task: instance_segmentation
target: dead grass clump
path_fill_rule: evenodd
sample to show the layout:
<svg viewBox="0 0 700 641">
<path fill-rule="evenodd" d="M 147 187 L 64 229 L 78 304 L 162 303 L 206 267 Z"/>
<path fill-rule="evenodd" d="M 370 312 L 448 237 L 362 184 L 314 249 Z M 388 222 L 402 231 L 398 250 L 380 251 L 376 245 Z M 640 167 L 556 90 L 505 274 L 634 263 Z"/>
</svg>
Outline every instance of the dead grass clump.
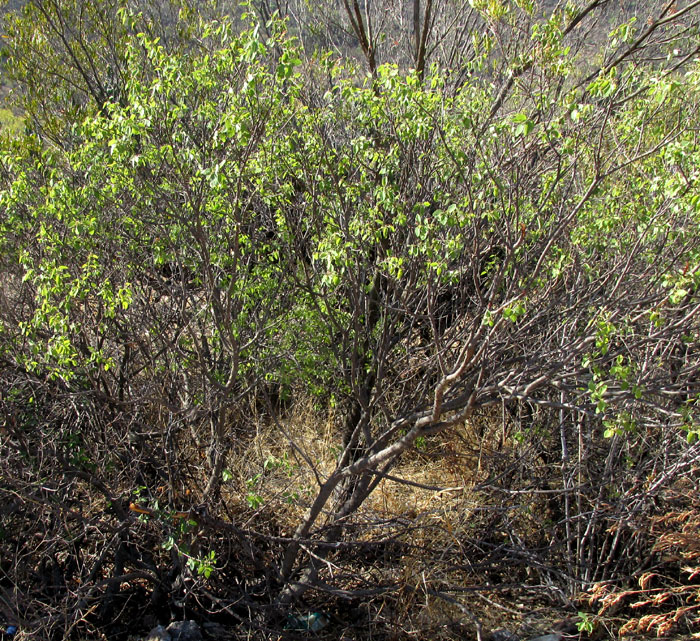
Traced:
<svg viewBox="0 0 700 641">
<path fill-rule="evenodd" d="M 318 488 L 318 479 L 324 477 L 332 471 L 337 453 L 333 436 L 333 416 L 320 417 L 311 404 L 307 404 L 290 416 L 277 420 L 262 420 L 257 424 L 255 434 L 242 449 L 229 455 L 225 482 L 222 488 L 223 504 L 235 506 L 241 523 L 245 526 L 260 526 L 265 522 L 277 532 L 289 534 L 306 511 Z"/>
<path fill-rule="evenodd" d="M 551 598 L 526 549 L 548 548 L 549 542 L 543 535 L 543 515 L 548 508 L 548 496 L 535 494 L 527 500 L 513 500 L 509 494 L 494 495 L 474 488 L 484 479 L 510 471 L 508 462 L 518 458 L 519 443 L 504 436 L 502 424 L 489 420 L 478 428 L 467 424 L 457 431 L 420 443 L 391 470 L 347 526 L 346 547 L 331 559 L 333 566 L 323 578 L 359 595 L 374 589 L 382 593 L 362 601 L 371 605 L 373 626 L 380 621 L 399 638 L 457 639 L 475 635 L 475 631 L 501 628 L 507 624 L 516 629 L 524 613 L 551 603 Z M 527 584 L 536 586 L 529 594 Z"/>
</svg>

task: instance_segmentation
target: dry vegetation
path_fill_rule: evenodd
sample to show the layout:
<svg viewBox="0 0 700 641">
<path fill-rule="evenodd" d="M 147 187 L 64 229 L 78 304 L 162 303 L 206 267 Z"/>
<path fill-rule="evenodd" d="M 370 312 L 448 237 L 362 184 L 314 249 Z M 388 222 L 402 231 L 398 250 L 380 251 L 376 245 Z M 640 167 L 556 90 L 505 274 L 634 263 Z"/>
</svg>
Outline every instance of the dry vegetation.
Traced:
<svg viewBox="0 0 700 641">
<path fill-rule="evenodd" d="M 195 618 L 210 638 L 271 640 L 311 638 L 349 641 L 486 639 L 499 628 L 526 638 L 558 628 L 571 639 L 700 637 L 700 193 L 700 2 L 644 4 L 644 16 L 607 34 L 619 17 L 608 0 L 537 4 L 522 0 L 397 3 L 385 11 L 370 3 L 289 3 L 287 22 L 272 17 L 272 2 L 254 2 L 249 15 L 225 16 L 217 3 L 34 0 L 6 21 L 8 66 L 25 116 L 14 140 L 0 136 L 0 622 L 18 625 L 17 639 L 134 641 L 158 623 Z"/>
<path fill-rule="evenodd" d="M 599 572 L 612 557 L 618 565 L 584 594 L 568 596 L 564 533 L 567 528 L 559 499 L 560 468 L 542 459 L 548 443 L 524 439 L 514 418 L 497 411 L 416 445 L 346 524 L 348 535 L 325 555 L 316 588 L 286 613 L 290 616 L 319 611 L 330 618 L 328 626 L 311 637 L 325 639 L 487 638 L 490 631 L 506 628 L 524 635 L 549 631 L 554 623 L 589 612 L 594 638 L 655 636 L 665 638 L 686 638 L 698 630 L 698 541 L 697 463 L 685 468 L 667 486 L 650 494 L 646 511 L 636 513 L 605 503 L 600 525 Z M 337 436 L 334 417 L 307 405 L 274 422 L 267 416 L 250 417 L 256 429 L 240 437 L 229 456 L 221 497 L 221 516 L 214 517 L 197 507 L 207 480 L 201 464 L 201 450 L 190 445 L 186 464 L 177 476 L 188 489 L 169 501 L 166 484 L 140 487 L 143 469 L 126 474 L 115 469 L 109 496 L 93 476 L 67 464 L 61 477 L 38 483 L 23 473 L 23 462 L 15 456 L 17 438 L 28 438 L 14 428 L 20 416 L 9 419 L 2 431 L 3 480 L 2 539 L 2 613 L 7 620 L 21 622 L 21 640 L 52 632 L 62 638 L 121 638 L 145 632 L 158 619 L 187 616 L 224 623 L 233 639 L 307 638 L 310 633 L 289 630 L 284 618 L 260 618 L 272 578 L 268 573 L 281 546 L 288 542 L 318 489 L 316 474 L 331 473 L 337 459 Z M 182 552 L 194 556 L 215 551 L 214 571 L 209 578 L 186 570 L 168 586 L 167 568 L 178 558 L 162 546 L 171 537 Z M 60 452 L 54 443 L 33 444 L 49 469 Z M 154 465 L 154 460 L 142 459 L 138 466 Z M 129 508 L 145 507 L 146 515 Z M 193 524 L 182 528 L 185 516 Z M 618 548 L 609 547 L 621 535 Z"/>
</svg>

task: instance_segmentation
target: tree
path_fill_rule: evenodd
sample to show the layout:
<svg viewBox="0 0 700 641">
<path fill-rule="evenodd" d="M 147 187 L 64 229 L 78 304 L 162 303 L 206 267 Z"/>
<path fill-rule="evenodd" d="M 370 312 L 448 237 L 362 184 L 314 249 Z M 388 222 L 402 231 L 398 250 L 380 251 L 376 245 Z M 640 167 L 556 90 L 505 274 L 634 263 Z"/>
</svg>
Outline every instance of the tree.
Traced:
<svg viewBox="0 0 700 641">
<path fill-rule="evenodd" d="M 119 51 L 123 82 L 117 98 L 95 101 L 70 128 L 54 119 L 56 133 L 4 144 L 0 257 L 9 282 L 0 315 L 9 436 L 4 446 L 27 465 L 10 476 L 13 495 L 34 496 L 33 479 L 53 478 L 56 495 L 44 505 L 64 511 L 77 479 L 92 484 L 114 508 L 97 535 L 84 535 L 89 561 L 61 567 L 66 585 L 82 573 L 91 579 L 72 591 L 76 613 L 94 597 L 111 547 L 115 561 L 107 585 L 120 586 L 130 562 L 155 591 L 171 592 L 178 603 L 197 588 L 196 568 L 210 568 L 198 554 L 191 530 L 171 523 L 187 490 L 207 508 L 187 513 L 194 526 L 235 542 L 241 567 L 265 583 L 267 604 L 284 608 L 311 587 L 337 592 L 326 569 L 366 500 L 414 444 L 497 408 L 530 414 L 522 435 L 559 467 L 560 517 L 556 530 L 563 552 L 551 571 L 570 593 L 621 571 L 617 551 L 629 534 L 610 521 L 652 512 L 653 494 L 698 462 L 697 419 L 698 262 L 695 122 L 698 104 L 698 64 L 683 57 L 693 42 L 655 42 L 672 50 L 666 66 L 633 58 L 670 23 L 666 6 L 652 29 L 616 31 L 615 56 L 603 60 L 597 75 L 582 83 L 567 38 L 603 3 L 591 2 L 579 12 L 556 12 L 541 21 L 525 4 L 528 47 L 505 39 L 496 67 L 491 39 L 475 43 L 458 85 L 450 71 L 418 65 L 414 72 L 368 59 L 370 77 L 360 83 L 351 66 L 325 56 L 303 60 L 281 21 L 235 29 L 224 19 L 199 26 L 197 47 L 171 49 L 147 33 L 125 36 Z M 293 455 L 312 471 L 317 484 L 292 535 L 265 537 L 222 518 L 233 509 L 221 499 L 220 488 L 237 440 L 253 430 L 246 408 L 263 402 Z M 286 426 L 270 390 L 298 399 L 311 397 L 342 412 L 335 468 L 323 469 Z M 142 488 L 173 557 L 148 558 L 134 554 L 128 533 L 133 489 L 126 480 Z M 503 3 L 476 8 L 494 33 L 516 29 Z M 214 598 L 258 609 L 246 579 Z M 68 537 L 60 525 L 43 545 L 55 551 Z M 692 2 L 677 12 L 675 20 L 694 18 Z M 62 89 L 52 104 L 47 93 L 48 114 L 66 100 Z M 124 25 L 138 20 L 125 11 Z"/>
</svg>

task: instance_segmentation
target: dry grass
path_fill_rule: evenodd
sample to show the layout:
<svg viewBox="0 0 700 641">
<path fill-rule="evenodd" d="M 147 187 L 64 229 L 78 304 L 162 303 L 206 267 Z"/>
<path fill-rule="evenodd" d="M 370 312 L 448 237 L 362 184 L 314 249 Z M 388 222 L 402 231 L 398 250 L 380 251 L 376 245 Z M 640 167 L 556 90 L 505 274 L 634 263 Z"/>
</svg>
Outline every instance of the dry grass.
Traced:
<svg viewBox="0 0 700 641">
<path fill-rule="evenodd" d="M 308 596 L 307 606 L 330 612 L 335 617 L 334 638 L 406 638 L 463 639 L 498 628 L 546 630 L 546 620 L 561 618 L 566 612 L 541 610 L 549 601 L 525 590 L 519 594 L 513 586 L 524 577 L 519 568 L 499 582 L 493 570 L 498 561 L 498 544 L 508 540 L 504 532 L 488 529 L 500 512 L 484 506 L 483 495 L 473 488 L 496 470 L 491 464 L 505 454 L 494 451 L 512 446 L 500 421 L 488 418 L 476 429 L 470 424 L 421 444 L 405 455 L 348 524 L 348 535 L 356 544 L 330 558 L 323 579 L 349 591 L 382 587 L 374 597 L 338 599 L 322 592 Z M 317 476 L 324 479 L 335 467 L 339 440 L 333 416 L 323 416 L 308 407 L 280 423 L 261 425 L 246 447 L 229 458 L 232 476 L 224 491 L 227 502 L 236 504 L 242 525 L 284 536 L 291 534 L 308 508 L 318 488 Z M 524 527 L 533 527 L 532 516 L 523 512 Z"/>
<path fill-rule="evenodd" d="M 326 638 L 458 639 L 488 637 L 488 631 L 503 628 L 526 635 L 549 631 L 553 621 L 576 616 L 576 608 L 553 582 L 555 569 L 537 566 L 556 524 L 549 495 L 525 490 L 538 478 L 556 481 L 556 472 L 536 457 L 528 460 L 527 478 L 516 471 L 510 482 L 516 494 L 493 495 L 483 490 L 485 480 L 500 476 L 525 450 L 498 416 L 485 416 L 479 422 L 420 444 L 405 456 L 348 523 L 348 535 L 356 544 L 329 558 L 328 568 L 321 578 L 350 592 L 382 587 L 375 596 L 339 599 L 323 592 L 308 595 L 305 607 L 328 611 L 334 620 Z M 334 469 L 339 439 L 332 416 L 323 416 L 308 407 L 281 423 L 259 428 L 244 450 L 234 456 L 233 478 L 225 489 L 230 500 L 238 503 L 243 524 L 289 536 L 301 519 L 318 489 L 317 476 L 322 479 Z M 653 551 L 666 559 L 666 571 L 639 576 L 639 590 L 626 590 L 602 583 L 578 604 L 590 612 L 596 638 L 658 636 L 666 638 L 696 630 L 700 608 L 698 528 L 700 511 L 696 509 L 672 512 L 654 521 L 653 529 L 657 542 Z M 529 558 L 508 555 L 540 549 Z M 249 505 L 249 494 L 260 496 L 260 505 Z M 670 585 L 671 572 L 682 569 Z M 685 495 L 679 503 L 687 505 L 691 498 Z"/>
<path fill-rule="evenodd" d="M 328 555 L 320 579 L 333 588 L 308 591 L 298 606 L 298 613 L 318 611 L 329 614 L 332 623 L 314 638 L 351 641 L 389 639 L 487 639 L 490 631 L 505 628 L 526 638 L 550 631 L 553 621 L 576 615 L 577 609 L 566 597 L 561 583 L 561 545 L 553 554 L 548 547 L 563 530 L 552 510 L 550 494 L 538 492 L 544 482 L 556 488 L 556 466 L 539 455 L 546 442 L 533 445 L 511 434 L 512 429 L 497 414 L 423 442 L 406 454 L 347 523 L 344 543 Z M 249 429 L 237 438 L 229 455 L 225 481 L 214 517 L 223 525 L 228 520 L 249 534 L 261 558 L 253 560 L 226 527 L 193 530 L 180 540 L 205 553 L 215 549 L 218 565 L 208 582 L 193 574 L 184 578 L 200 613 L 214 611 L 217 604 L 200 600 L 205 591 L 231 604 L 264 574 L 265 564 L 277 562 L 285 543 L 307 511 L 322 481 L 335 468 L 339 439 L 335 418 L 308 405 L 276 423 L 265 416 L 251 416 Z M 698 535 L 700 512 L 692 481 L 670 487 L 666 498 L 672 507 L 652 521 L 650 553 L 659 559 L 653 570 L 639 575 L 634 589 L 619 583 L 600 583 L 579 604 L 595 621 L 597 640 L 628 633 L 631 637 L 689 635 L 696 632 L 700 603 Z M 74 496 L 93 496 L 82 503 L 82 519 L 93 528 L 82 552 L 89 561 L 102 554 L 103 535 L 113 536 L 118 523 L 109 516 L 107 501 L 80 479 L 73 481 Z M 177 480 L 176 510 L 196 503 L 206 480 L 206 458 L 199 445 L 184 430 L 178 447 L 186 464 Z M 153 554 L 156 566 L 168 568 L 172 558 L 161 546 L 165 537 L 178 534 L 167 508 L 153 518 L 128 526 L 140 550 Z M 250 622 L 250 639 L 304 638 L 304 634 L 286 630 L 283 622 L 264 622 L 260 616 Z M 45 552 L 41 546 L 50 544 L 60 567 L 69 564 L 65 544 L 56 537 L 45 544 L 32 544 L 30 569 Z M 85 567 L 66 574 L 66 591 L 77 599 L 92 588 L 79 582 L 93 565 L 85 561 Z M 170 506 L 165 488 L 152 484 L 143 500 Z M 109 551 L 95 578 L 100 581 L 118 574 Z M 121 586 L 125 600 L 130 593 L 148 594 L 155 582 L 138 586 L 134 580 Z M 121 497 L 129 497 L 134 479 L 119 475 Z M 126 617 L 143 617 L 146 600 L 142 597 Z M 33 609 L 46 608 L 38 597 Z M 55 619 L 69 621 L 58 611 Z M 70 514 L 61 512 L 71 527 Z M 261 603 L 270 596 L 261 592 Z"/>
</svg>

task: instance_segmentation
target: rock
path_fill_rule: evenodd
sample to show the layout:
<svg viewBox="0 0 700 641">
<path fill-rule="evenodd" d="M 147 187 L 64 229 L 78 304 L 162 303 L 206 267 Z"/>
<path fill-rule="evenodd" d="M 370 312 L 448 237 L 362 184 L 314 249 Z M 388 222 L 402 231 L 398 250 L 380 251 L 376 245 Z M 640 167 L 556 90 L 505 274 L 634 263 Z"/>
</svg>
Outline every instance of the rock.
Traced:
<svg viewBox="0 0 700 641">
<path fill-rule="evenodd" d="M 162 625 L 158 625 L 151 630 L 145 640 L 146 641 L 172 641 L 172 638 L 170 634 Z"/>
<path fill-rule="evenodd" d="M 515 634 L 505 629 L 498 629 L 500 630 L 493 631 L 488 638 L 488 641 L 520 641 L 520 638 Z"/>
<path fill-rule="evenodd" d="M 299 617 L 290 616 L 285 629 L 296 630 L 309 630 L 314 632 L 318 632 L 328 625 L 330 620 L 324 613 L 314 612 L 309 614 L 298 616 Z"/>
<path fill-rule="evenodd" d="M 562 641 L 563 638 L 561 634 L 557 633 L 552 633 L 532 638 L 528 641 Z"/>
<path fill-rule="evenodd" d="M 199 627 L 195 622 L 190 620 L 191 621 L 180 621 L 171 623 L 168 627 L 167 630 L 172 641 L 203 641 L 203 637 Z"/>
<path fill-rule="evenodd" d="M 562 634 L 563 637 L 569 636 L 578 636 L 579 632 L 577 624 L 577 620 L 571 618 L 567 618 L 559 621 L 552 625 L 552 632 L 556 632 Z"/>
</svg>

